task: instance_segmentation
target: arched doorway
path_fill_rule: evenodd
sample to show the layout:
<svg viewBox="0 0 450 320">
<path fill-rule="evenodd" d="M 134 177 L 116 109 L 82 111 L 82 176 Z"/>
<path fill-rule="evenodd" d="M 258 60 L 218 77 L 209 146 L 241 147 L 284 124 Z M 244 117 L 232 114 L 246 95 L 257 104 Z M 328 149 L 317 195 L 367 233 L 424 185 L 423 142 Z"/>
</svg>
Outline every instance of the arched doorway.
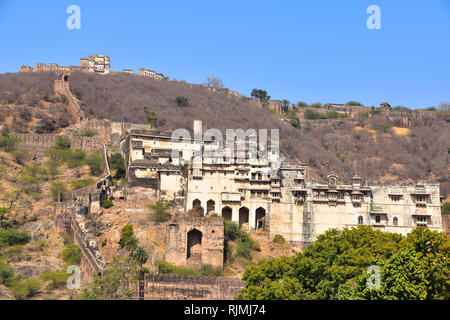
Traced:
<svg viewBox="0 0 450 320">
<path fill-rule="evenodd" d="M 187 235 L 187 259 L 197 259 L 201 260 L 202 248 L 202 232 L 196 229 L 192 229 L 194 230 L 189 231 Z"/>
<path fill-rule="evenodd" d="M 260 207 L 261 208 L 256 209 L 255 222 L 255 227 L 258 231 L 258 229 L 263 229 L 264 227 L 265 221 L 266 211 L 264 208 Z"/>
<path fill-rule="evenodd" d="M 246 207 L 241 207 L 239 210 L 239 225 L 248 224 L 249 220 L 249 209 Z"/>
<path fill-rule="evenodd" d="M 231 221 L 232 219 L 232 210 L 231 208 L 227 206 L 222 209 L 222 216 L 224 220 L 226 220 Z"/>
<path fill-rule="evenodd" d="M 202 206 L 201 205 L 201 201 L 198 199 L 196 199 L 194 200 L 192 205 L 194 210 L 200 214 L 202 215 L 204 214 L 204 210 Z"/>
<path fill-rule="evenodd" d="M 211 200 L 208 200 L 207 203 L 207 211 L 208 215 L 211 211 L 215 211 L 215 201 Z"/>
</svg>

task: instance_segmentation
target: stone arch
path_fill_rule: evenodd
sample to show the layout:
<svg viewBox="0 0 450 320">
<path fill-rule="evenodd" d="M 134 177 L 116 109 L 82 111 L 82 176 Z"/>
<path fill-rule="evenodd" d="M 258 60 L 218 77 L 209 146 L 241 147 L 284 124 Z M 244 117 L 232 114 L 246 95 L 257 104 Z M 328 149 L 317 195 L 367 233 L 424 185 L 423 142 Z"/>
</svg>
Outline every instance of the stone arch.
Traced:
<svg viewBox="0 0 450 320">
<path fill-rule="evenodd" d="M 249 220 L 249 209 L 246 207 L 241 207 L 239 210 L 239 223 L 240 225 L 244 224 L 248 224 Z"/>
<path fill-rule="evenodd" d="M 394 217 L 393 220 L 393 224 L 394 226 L 398 226 L 398 217 Z"/>
<path fill-rule="evenodd" d="M 232 219 L 232 209 L 229 207 L 227 206 L 222 209 L 222 216 L 224 220 L 226 220 L 231 221 Z"/>
<path fill-rule="evenodd" d="M 203 215 L 204 214 L 204 210 L 202 206 L 201 205 L 201 201 L 198 199 L 194 199 L 192 205 L 193 209 Z"/>
<path fill-rule="evenodd" d="M 211 211 L 215 211 L 215 201 L 211 199 L 207 201 L 207 213 L 210 213 Z"/>
<path fill-rule="evenodd" d="M 358 216 L 358 225 L 362 225 L 363 223 L 363 217 L 362 216 Z"/>
<path fill-rule="evenodd" d="M 265 219 L 266 215 L 266 211 L 264 208 L 260 207 L 255 211 L 255 227 L 258 231 L 258 229 L 262 229 L 264 226 Z"/>
<path fill-rule="evenodd" d="M 202 232 L 196 229 L 193 229 L 187 233 L 187 259 L 199 259 L 201 262 L 202 246 Z"/>
</svg>

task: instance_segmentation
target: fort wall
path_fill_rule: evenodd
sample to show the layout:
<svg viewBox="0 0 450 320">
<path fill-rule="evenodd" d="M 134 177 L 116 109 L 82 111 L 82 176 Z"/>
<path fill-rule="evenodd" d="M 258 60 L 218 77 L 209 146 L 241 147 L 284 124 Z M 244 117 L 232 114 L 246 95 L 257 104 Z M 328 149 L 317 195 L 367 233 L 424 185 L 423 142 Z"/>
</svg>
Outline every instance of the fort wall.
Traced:
<svg viewBox="0 0 450 320">
<path fill-rule="evenodd" d="M 198 277 L 188 276 L 166 275 L 150 275 L 146 277 L 145 286 L 145 299 L 150 300 L 162 299 L 169 300 L 231 300 L 235 299 L 243 288 L 245 284 L 243 280 L 218 277 Z"/>
</svg>

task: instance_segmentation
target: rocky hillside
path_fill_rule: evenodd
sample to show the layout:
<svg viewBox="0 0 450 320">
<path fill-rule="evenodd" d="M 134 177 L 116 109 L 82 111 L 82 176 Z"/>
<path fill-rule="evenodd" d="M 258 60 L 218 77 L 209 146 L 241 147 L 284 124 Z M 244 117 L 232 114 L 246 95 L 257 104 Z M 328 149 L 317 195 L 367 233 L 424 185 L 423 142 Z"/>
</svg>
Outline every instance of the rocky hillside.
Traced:
<svg viewBox="0 0 450 320">
<path fill-rule="evenodd" d="M 427 119 L 412 122 L 407 126 L 400 119 L 386 117 L 384 113 L 367 118 L 329 121 L 316 127 L 317 121 L 312 120 L 298 128 L 294 127 L 288 119 L 251 103 L 245 98 L 211 92 L 206 88 L 173 81 L 161 81 L 124 74 L 114 74 L 105 76 L 80 73 L 75 73 L 70 76 L 71 91 L 82 103 L 81 107 L 89 117 L 141 123 L 145 122 L 144 106 L 157 113 L 156 128 L 191 128 L 193 119 L 203 120 L 209 127 L 223 130 L 227 128 L 255 128 L 280 129 L 281 150 L 288 158 L 306 163 L 309 167 L 308 177 L 315 179 L 323 179 L 331 172 L 336 172 L 345 183 L 355 172 L 370 180 L 413 180 L 422 179 L 439 181 L 445 194 L 450 190 L 449 163 L 450 125 L 445 118 Z M 0 124 L 5 124 L 10 131 L 29 131 L 40 132 L 57 131 L 71 123 L 66 111 L 64 97 L 52 97 L 51 88 L 55 75 L 48 73 L 36 74 L 12 74 L 0 75 L 0 103 L 5 111 L 0 114 Z M 176 103 L 176 97 L 188 98 L 181 103 Z"/>
</svg>

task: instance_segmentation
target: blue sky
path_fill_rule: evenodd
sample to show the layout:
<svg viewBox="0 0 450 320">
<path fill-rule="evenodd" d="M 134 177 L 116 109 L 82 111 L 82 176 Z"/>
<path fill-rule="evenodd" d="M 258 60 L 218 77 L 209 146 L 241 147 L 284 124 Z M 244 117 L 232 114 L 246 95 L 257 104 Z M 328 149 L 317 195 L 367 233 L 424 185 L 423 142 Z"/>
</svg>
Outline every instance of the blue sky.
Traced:
<svg viewBox="0 0 450 320">
<path fill-rule="evenodd" d="M 61 65 L 79 65 L 79 58 L 92 54 L 105 54 L 111 56 L 111 70 L 150 68 L 176 79 L 200 84 L 210 75 L 221 77 L 227 87 L 247 95 L 255 88 L 265 88 L 274 99 L 287 99 L 291 101 L 344 103 L 352 99 L 370 105 L 377 105 L 384 101 L 413 108 L 433 106 L 450 99 L 450 0 L 377 0 L 327 1 L 323 0 L 271 1 L 235 0 L 221 1 L 93 1 L 75 0 L 43 1 L 0 0 L 0 36 L 2 43 L 0 54 L 0 73 L 17 72 L 22 64 L 32 65 L 36 62 L 55 62 Z M 81 30 L 68 30 L 66 8 L 73 3 L 81 8 Z M 366 25 L 368 5 L 377 4 L 381 10 L 381 30 L 369 30 Z"/>
</svg>

